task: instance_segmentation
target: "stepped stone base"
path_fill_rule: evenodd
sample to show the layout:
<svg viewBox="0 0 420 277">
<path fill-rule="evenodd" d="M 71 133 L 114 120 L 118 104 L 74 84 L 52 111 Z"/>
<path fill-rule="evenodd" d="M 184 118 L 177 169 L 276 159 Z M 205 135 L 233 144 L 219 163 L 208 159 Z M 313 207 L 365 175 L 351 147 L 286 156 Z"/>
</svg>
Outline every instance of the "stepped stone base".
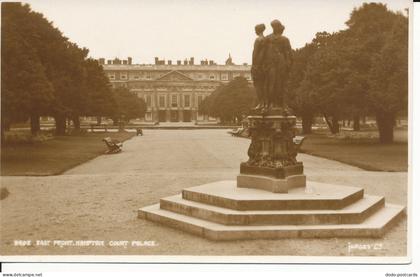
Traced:
<svg viewBox="0 0 420 277">
<path fill-rule="evenodd" d="M 343 186 L 312 182 L 307 182 L 306 187 L 291 188 L 288 193 L 274 193 L 262 190 L 237 187 L 236 181 L 222 181 L 185 189 L 178 195 L 162 198 L 160 203 L 143 208 L 138 211 L 138 217 L 163 224 L 172 227 L 213 240 L 264 239 L 303 237 L 380 237 L 398 218 L 404 214 L 405 208 L 399 205 L 385 204 L 385 198 L 378 196 L 365 195 L 362 188 Z"/>
</svg>

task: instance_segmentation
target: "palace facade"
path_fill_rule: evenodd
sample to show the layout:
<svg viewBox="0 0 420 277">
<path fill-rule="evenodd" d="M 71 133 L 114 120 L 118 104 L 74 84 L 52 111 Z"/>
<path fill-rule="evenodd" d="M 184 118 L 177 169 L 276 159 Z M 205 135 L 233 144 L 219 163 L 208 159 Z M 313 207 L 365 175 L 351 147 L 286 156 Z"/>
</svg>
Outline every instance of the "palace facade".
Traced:
<svg viewBox="0 0 420 277">
<path fill-rule="evenodd" d="M 204 60 L 197 64 L 194 63 L 194 58 L 174 63 L 170 60 L 166 61 L 155 57 L 155 64 L 132 64 L 132 59 L 122 60 L 117 59 L 105 61 L 105 59 L 99 59 L 99 63 L 103 66 L 105 72 L 114 88 L 121 87 L 125 87 L 135 94 L 139 97 L 144 99 L 147 105 L 147 111 L 143 120 L 147 122 L 202 122 L 215 121 L 216 119 L 205 116 L 198 112 L 198 108 L 201 102 L 215 90 L 219 86 L 232 80 L 238 76 L 242 76 L 251 82 L 250 66 L 246 64 L 239 65 L 235 65 L 230 56 L 223 65 L 219 65 L 211 61 Z"/>
</svg>

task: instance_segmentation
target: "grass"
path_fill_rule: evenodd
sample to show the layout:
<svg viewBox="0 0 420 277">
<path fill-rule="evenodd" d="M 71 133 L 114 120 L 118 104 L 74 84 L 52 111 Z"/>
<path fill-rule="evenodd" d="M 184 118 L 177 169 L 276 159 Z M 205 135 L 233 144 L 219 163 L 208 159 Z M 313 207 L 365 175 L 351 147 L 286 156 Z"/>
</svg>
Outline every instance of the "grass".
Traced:
<svg viewBox="0 0 420 277">
<path fill-rule="evenodd" d="M 408 145 L 406 140 L 407 134 L 407 130 L 399 130 L 394 133 L 397 142 L 390 144 L 379 144 L 377 138 L 371 136 L 371 132 L 353 132 L 343 136 L 337 137 L 333 137 L 323 133 L 312 134 L 307 136 L 301 148 L 301 152 L 330 159 L 353 165 L 366 170 L 375 171 L 391 171 L 396 172 L 403 171 L 407 171 L 408 167 Z"/>
<path fill-rule="evenodd" d="M 2 146 L 1 151 L 1 176 L 20 176 L 24 175 L 31 176 L 36 176 L 57 175 L 67 170 L 96 157 L 104 153 L 107 149 L 102 139 L 108 136 L 116 140 L 124 141 L 134 136 L 133 132 L 118 132 L 114 133 L 92 133 L 63 136 L 58 136 L 48 140 L 27 143 L 9 144 Z"/>
</svg>

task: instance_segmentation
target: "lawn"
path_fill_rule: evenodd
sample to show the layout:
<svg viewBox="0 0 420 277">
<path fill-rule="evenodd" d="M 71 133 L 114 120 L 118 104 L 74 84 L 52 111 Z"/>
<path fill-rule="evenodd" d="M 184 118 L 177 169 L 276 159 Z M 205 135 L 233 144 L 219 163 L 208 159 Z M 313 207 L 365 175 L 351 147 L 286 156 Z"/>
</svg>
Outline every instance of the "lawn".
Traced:
<svg viewBox="0 0 420 277">
<path fill-rule="evenodd" d="M 331 137 L 324 133 L 316 133 L 307 136 L 301 148 L 301 152 L 330 159 L 335 160 L 362 168 L 366 170 L 377 171 L 407 171 L 408 167 L 408 148 L 406 130 L 399 130 L 394 133 L 396 142 L 392 144 L 379 144 L 377 138 L 371 137 L 371 133 L 365 132 L 357 132 L 357 136 L 352 136 L 355 132 L 350 135 L 342 137 Z"/>
<path fill-rule="evenodd" d="M 57 175 L 71 168 L 94 158 L 104 153 L 107 149 L 102 139 L 108 136 L 116 140 L 124 141 L 134 136 L 136 133 L 128 132 L 117 132 L 113 133 L 91 133 L 65 136 L 58 136 L 48 140 L 29 143 L 10 144 L 1 147 L 1 176 L 29 175 L 34 176 Z"/>
</svg>

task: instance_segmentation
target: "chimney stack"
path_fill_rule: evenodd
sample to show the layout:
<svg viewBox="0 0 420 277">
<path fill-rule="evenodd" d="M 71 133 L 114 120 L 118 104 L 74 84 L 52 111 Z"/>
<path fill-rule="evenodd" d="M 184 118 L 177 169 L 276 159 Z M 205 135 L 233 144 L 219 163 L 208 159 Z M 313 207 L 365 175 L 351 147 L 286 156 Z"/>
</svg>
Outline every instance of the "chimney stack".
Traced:
<svg viewBox="0 0 420 277">
<path fill-rule="evenodd" d="M 167 63 L 168 65 L 172 65 L 172 61 L 170 60 L 168 60 Z"/>
<path fill-rule="evenodd" d="M 107 60 L 107 64 L 110 65 L 112 64 L 112 60 Z"/>
<path fill-rule="evenodd" d="M 188 60 L 186 58 L 184 61 L 184 65 L 188 65 Z"/>
<path fill-rule="evenodd" d="M 190 60 L 189 64 L 192 65 L 194 65 L 194 57 L 191 57 Z"/>
<path fill-rule="evenodd" d="M 99 58 L 98 61 L 99 64 L 104 65 L 105 63 L 105 59 L 103 58 Z"/>
<path fill-rule="evenodd" d="M 131 65 L 132 63 L 132 57 L 128 57 L 128 64 Z"/>
<path fill-rule="evenodd" d="M 182 64 L 181 60 L 177 60 L 177 65 L 182 65 Z"/>
</svg>

